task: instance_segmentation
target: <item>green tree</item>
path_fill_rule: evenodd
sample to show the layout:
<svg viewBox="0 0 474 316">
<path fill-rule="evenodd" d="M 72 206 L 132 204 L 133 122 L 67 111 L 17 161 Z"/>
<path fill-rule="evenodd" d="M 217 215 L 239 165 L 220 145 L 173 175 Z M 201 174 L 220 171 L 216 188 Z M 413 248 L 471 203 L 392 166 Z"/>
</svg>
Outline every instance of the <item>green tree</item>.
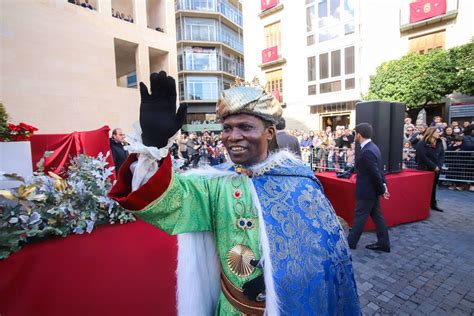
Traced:
<svg viewBox="0 0 474 316">
<path fill-rule="evenodd" d="M 7 132 L 8 115 L 5 108 L 1 102 L 0 104 L 0 138 L 4 137 L 4 136 Z"/>
<path fill-rule="evenodd" d="M 377 68 L 376 74 L 370 78 L 370 87 L 365 99 L 380 99 L 390 101 L 402 102 L 406 104 L 408 109 L 418 108 L 432 102 L 440 102 L 446 95 L 456 91 L 468 94 L 473 94 L 474 84 L 474 77 L 473 73 L 474 69 L 473 56 L 474 51 L 473 42 L 465 45 L 448 50 L 435 49 L 430 51 L 425 54 L 410 53 L 397 60 L 385 62 Z"/>
</svg>

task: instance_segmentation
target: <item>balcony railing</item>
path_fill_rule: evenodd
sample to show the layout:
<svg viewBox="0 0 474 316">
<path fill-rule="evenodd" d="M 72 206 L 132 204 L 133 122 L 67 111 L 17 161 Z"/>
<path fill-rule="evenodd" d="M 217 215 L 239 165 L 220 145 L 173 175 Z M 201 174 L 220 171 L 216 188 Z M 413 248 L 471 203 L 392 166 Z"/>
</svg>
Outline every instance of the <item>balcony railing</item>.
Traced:
<svg viewBox="0 0 474 316">
<path fill-rule="evenodd" d="M 211 60 L 208 62 L 200 63 L 183 60 L 182 55 L 179 55 L 178 60 L 178 71 L 222 71 L 230 74 L 235 76 L 244 77 L 244 67 L 242 63 L 230 58 L 222 56 L 217 56 L 217 60 Z M 187 55 L 186 58 L 191 58 L 191 56 Z"/>
<path fill-rule="evenodd" d="M 185 32 L 178 33 L 178 40 L 196 41 L 217 42 L 221 42 L 233 48 L 239 52 L 243 53 L 243 42 L 241 38 L 239 38 L 223 27 L 220 32 L 215 33 L 215 32 L 210 33 L 208 32 L 194 32 L 190 34 L 189 33 L 183 34 Z"/>
<path fill-rule="evenodd" d="M 221 1 L 217 4 L 215 0 L 180 0 L 176 2 L 176 11 L 181 10 L 199 11 L 212 12 L 216 12 L 220 13 L 233 22 L 241 27 L 243 26 L 242 14 L 239 9 L 232 5 L 226 1 Z"/>
</svg>

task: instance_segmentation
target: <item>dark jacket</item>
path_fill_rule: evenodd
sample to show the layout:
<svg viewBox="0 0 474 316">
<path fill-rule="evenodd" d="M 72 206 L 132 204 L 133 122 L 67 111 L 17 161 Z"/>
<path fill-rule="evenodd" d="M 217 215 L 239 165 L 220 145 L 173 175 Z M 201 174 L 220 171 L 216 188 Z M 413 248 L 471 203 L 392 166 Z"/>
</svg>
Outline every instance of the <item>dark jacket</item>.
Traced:
<svg viewBox="0 0 474 316">
<path fill-rule="evenodd" d="M 128 156 L 128 152 L 124 149 L 124 145 L 118 142 L 117 142 L 111 138 L 110 141 L 110 146 L 115 168 L 116 173 L 118 173 L 118 171 L 123 163 L 127 158 Z"/>
<path fill-rule="evenodd" d="M 277 131 L 276 135 L 277 143 L 280 149 L 287 149 L 292 152 L 299 158 L 301 159 L 301 150 L 300 145 L 297 138 L 294 136 L 288 134 L 284 131 L 283 130 L 281 131 Z"/>
<path fill-rule="evenodd" d="M 417 170 L 425 170 L 434 171 L 437 167 L 441 168 L 444 162 L 445 153 L 442 141 L 438 139 L 435 146 L 428 144 L 422 140 L 417 143 L 416 150 L 416 160 L 418 165 Z"/>
<path fill-rule="evenodd" d="M 474 151 L 474 136 L 470 135 L 465 135 L 462 143 L 461 150 L 466 151 Z"/>
<path fill-rule="evenodd" d="M 385 191 L 385 178 L 383 172 L 383 168 L 380 150 L 379 149 L 376 144 L 370 141 L 361 150 L 356 160 L 355 167 L 357 169 L 356 192 L 356 198 L 359 200 L 371 200 L 378 199 Z"/>
</svg>

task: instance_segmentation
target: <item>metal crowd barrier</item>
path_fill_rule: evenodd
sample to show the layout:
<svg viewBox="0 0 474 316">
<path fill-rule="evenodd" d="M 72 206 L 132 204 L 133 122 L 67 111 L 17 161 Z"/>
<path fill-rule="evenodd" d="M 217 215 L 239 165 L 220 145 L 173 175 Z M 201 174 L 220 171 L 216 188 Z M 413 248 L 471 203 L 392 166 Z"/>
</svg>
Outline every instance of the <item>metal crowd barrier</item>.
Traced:
<svg viewBox="0 0 474 316">
<path fill-rule="evenodd" d="M 302 159 L 314 172 L 337 171 L 342 171 L 347 166 L 353 165 L 355 161 L 352 157 L 352 149 L 335 149 L 332 151 L 328 148 L 302 148 Z M 457 182 L 474 183 L 474 151 L 445 151 L 445 161 L 440 176 L 440 180 L 447 181 Z M 416 150 L 404 150 L 403 155 L 403 169 L 417 169 L 416 154 Z"/>
</svg>

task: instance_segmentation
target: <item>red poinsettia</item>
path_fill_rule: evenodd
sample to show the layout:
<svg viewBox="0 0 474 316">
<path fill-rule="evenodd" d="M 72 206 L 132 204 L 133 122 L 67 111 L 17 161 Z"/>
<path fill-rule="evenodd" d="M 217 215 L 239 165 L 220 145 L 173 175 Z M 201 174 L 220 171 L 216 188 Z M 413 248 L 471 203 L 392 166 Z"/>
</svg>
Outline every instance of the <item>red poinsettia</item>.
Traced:
<svg viewBox="0 0 474 316">
<path fill-rule="evenodd" d="M 34 132 L 38 130 L 36 127 L 27 124 L 23 122 L 21 122 L 17 125 L 14 124 L 9 122 L 6 127 L 6 131 L 0 135 L 0 142 L 17 141 L 26 141 L 30 139 Z"/>
</svg>

